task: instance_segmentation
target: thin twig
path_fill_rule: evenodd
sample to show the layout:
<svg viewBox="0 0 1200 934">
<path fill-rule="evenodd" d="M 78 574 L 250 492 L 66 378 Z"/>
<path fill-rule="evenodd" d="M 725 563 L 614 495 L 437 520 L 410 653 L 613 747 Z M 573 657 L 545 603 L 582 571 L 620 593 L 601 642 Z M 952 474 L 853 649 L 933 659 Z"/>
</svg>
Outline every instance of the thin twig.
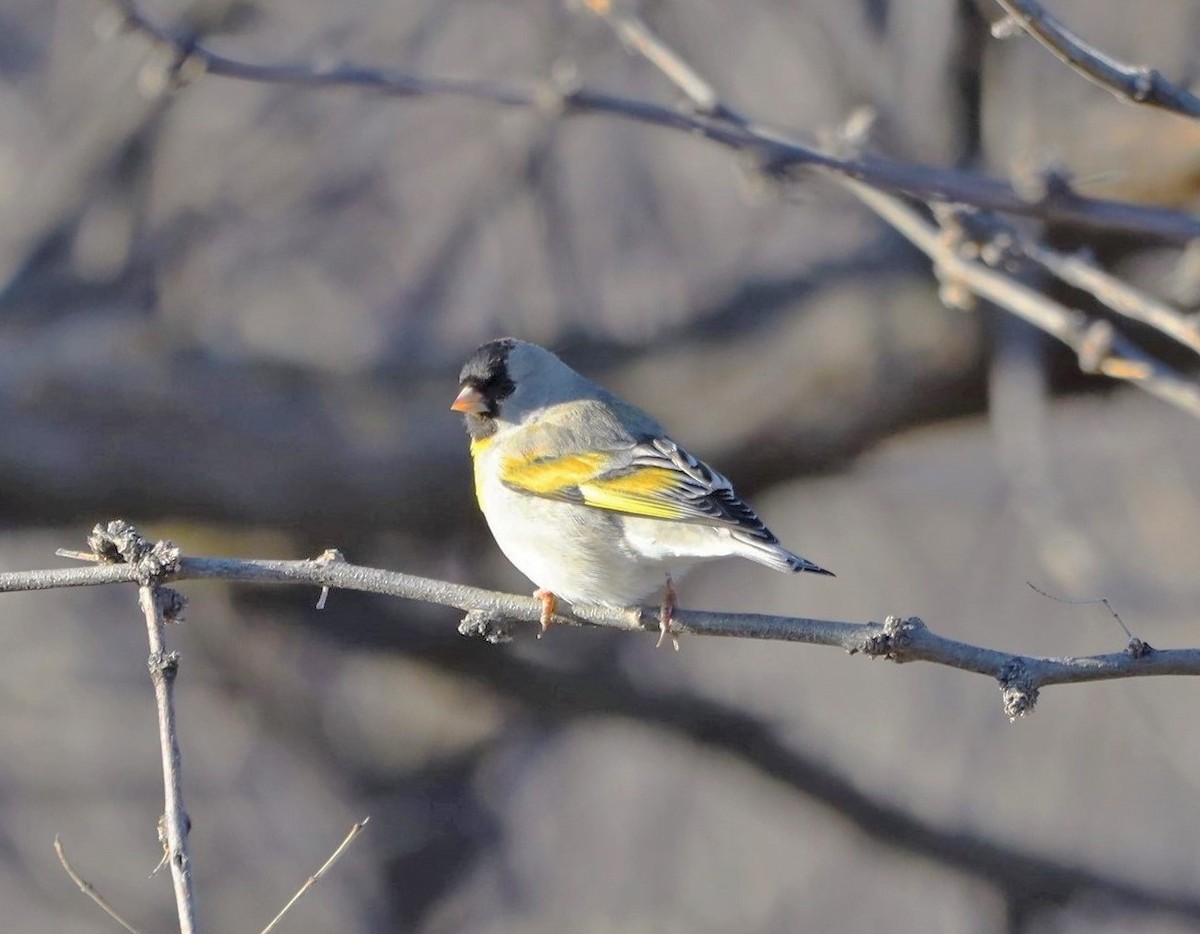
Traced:
<svg viewBox="0 0 1200 934">
<path fill-rule="evenodd" d="M 143 15 L 133 0 L 111 0 L 131 28 L 174 50 L 181 74 L 204 73 L 259 83 L 323 87 L 354 87 L 388 95 L 457 97 L 558 115 L 604 114 L 697 135 L 752 156 L 777 170 L 793 166 L 813 168 L 927 201 L 968 204 L 1019 215 L 1034 216 L 1062 223 L 1184 243 L 1200 237 L 1200 219 L 1180 211 L 1093 198 L 1059 190 L 1030 200 L 1008 182 L 966 171 L 909 164 L 877 157 L 847 160 L 785 134 L 743 126 L 723 107 L 707 110 L 698 103 L 696 112 L 579 87 L 568 88 L 477 79 L 434 78 L 349 64 L 318 65 L 307 63 L 267 65 L 218 54 L 191 35 L 181 35 Z"/>
<path fill-rule="evenodd" d="M 1061 658 L 1021 655 L 964 643 L 935 634 L 920 620 L 890 617 L 884 622 L 855 623 L 796 617 L 722 613 L 677 609 L 669 630 L 673 633 L 786 641 L 836 647 L 851 653 L 902 661 L 923 661 L 993 677 L 1001 685 L 1009 713 L 1026 713 L 1042 686 L 1156 675 L 1200 675 L 1200 648 L 1157 649 L 1136 659 L 1125 652 Z M 501 639 L 512 623 L 538 623 L 542 603 L 532 598 L 347 563 L 323 563 L 315 560 L 279 561 L 180 556 L 177 567 L 166 575 L 166 580 L 213 579 L 259 583 L 301 584 L 377 593 L 457 608 L 467 612 L 471 630 Z M 53 586 L 87 586 L 136 580 L 136 567 L 110 566 L 0 573 L 0 592 L 40 590 Z M 578 607 L 574 614 L 558 614 L 554 621 L 563 625 L 592 626 L 658 634 L 657 609 L 626 610 Z"/>
<path fill-rule="evenodd" d="M 365 817 L 360 821 L 354 824 L 347 835 L 320 868 L 311 876 L 306 881 L 264 929 L 259 934 L 268 934 L 304 894 L 319 881 L 322 877 L 335 863 L 368 823 L 370 817 Z"/>
<path fill-rule="evenodd" d="M 54 842 L 54 848 L 61 865 L 80 890 L 86 895 L 99 907 L 130 934 L 141 934 L 140 930 L 123 918 L 101 894 L 74 869 L 68 860 L 65 849 L 60 839 L 56 834 Z"/>
<path fill-rule="evenodd" d="M 1058 58 L 1082 76 L 1127 101 L 1195 118 L 1200 118 L 1200 97 L 1166 79 L 1153 67 L 1127 65 L 1096 49 L 1078 37 L 1034 0 L 996 0 L 1014 22 Z"/>
<path fill-rule="evenodd" d="M 181 934 L 193 934 L 197 929 L 190 859 L 187 844 L 190 822 L 183 805 L 181 782 L 181 760 L 173 699 L 173 686 L 178 666 L 178 654 L 166 650 L 164 633 L 166 624 L 161 589 L 157 583 L 152 582 L 139 585 L 139 602 L 146 620 L 150 649 L 148 665 L 154 688 L 158 717 L 164 784 L 164 813 L 165 845 L 173 881 Z M 108 565 L 93 570 L 106 570 L 116 567 L 126 568 L 138 575 L 144 572 L 135 565 Z"/>
<path fill-rule="evenodd" d="M 1027 585 L 1036 593 L 1051 600 L 1068 605 L 1083 606 L 1102 605 L 1117 623 L 1130 642 L 1138 638 L 1132 632 L 1106 597 L 1092 598 L 1066 598 L 1052 594 L 1035 585 L 1027 580 Z"/>
<path fill-rule="evenodd" d="M 594 14 L 605 19 L 627 47 L 641 55 L 667 77 L 700 112 L 716 116 L 734 116 L 720 100 L 711 84 L 650 30 L 641 18 L 621 0 L 583 0 L 583 5 Z"/>
</svg>

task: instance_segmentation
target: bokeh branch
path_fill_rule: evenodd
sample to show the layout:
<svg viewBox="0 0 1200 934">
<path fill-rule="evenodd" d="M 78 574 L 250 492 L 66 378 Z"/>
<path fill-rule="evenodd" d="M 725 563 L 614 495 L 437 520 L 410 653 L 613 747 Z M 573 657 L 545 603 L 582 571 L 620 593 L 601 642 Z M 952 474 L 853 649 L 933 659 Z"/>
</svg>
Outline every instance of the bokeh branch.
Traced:
<svg viewBox="0 0 1200 934">
<path fill-rule="evenodd" d="M 889 616 L 884 622 L 856 623 L 770 615 L 720 613 L 678 609 L 670 625 L 670 633 L 786 641 L 841 648 L 848 653 L 903 662 L 924 661 L 995 678 L 1002 692 L 1005 712 L 1012 718 L 1031 712 L 1043 686 L 1157 675 L 1200 675 L 1200 648 L 1160 650 L 1134 638 L 1123 652 L 1087 656 L 1057 658 L 1022 655 L 956 641 L 934 633 L 920 619 Z M 467 613 L 460 631 L 496 642 L 508 641 L 514 623 L 538 623 L 541 611 L 540 600 L 386 570 L 321 559 L 284 561 L 182 556 L 172 544 L 159 542 L 153 552 L 171 556 L 171 562 L 159 571 L 163 581 L 210 579 L 259 583 L 289 583 L 371 592 L 457 608 Z M 136 581 L 146 591 L 144 564 L 0 573 L 0 593 Z M 573 614 L 554 617 L 559 624 L 603 627 L 658 634 L 656 610 L 578 607 Z M 168 818 L 173 801 L 178 825 L 169 840 L 172 868 L 187 869 L 186 852 L 174 848 L 186 842 L 186 819 L 177 793 L 168 789 Z M 97 527 L 92 540 L 115 528 L 130 528 L 120 521 Z M 171 756 L 164 738 L 164 770 L 171 760 L 178 769 L 178 751 Z M 169 681 L 164 678 L 163 693 L 169 701 Z M 163 651 L 160 642 L 152 661 Z"/>
<path fill-rule="evenodd" d="M 961 235 L 963 224 L 939 225 L 939 218 L 954 219 L 962 209 L 946 210 L 945 204 L 969 205 L 975 209 L 1036 216 L 1049 221 L 1081 222 L 1106 229 L 1183 240 L 1200 237 L 1200 219 L 1180 212 L 1080 197 L 1062 177 L 1049 180 L 1031 197 L 1002 182 L 974 174 L 906 165 L 873 155 L 848 158 L 810 146 L 792 136 L 756 123 L 723 101 L 713 87 L 628 7 L 605 0 L 583 0 L 586 8 L 606 21 L 628 48 L 644 57 L 689 99 L 690 111 L 601 93 L 578 87 L 536 88 L 491 81 L 428 78 L 349 65 L 261 65 L 218 55 L 189 34 L 176 32 L 145 17 L 132 0 L 114 0 L 130 27 L 169 47 L 178 76 L 207 72 L 255 82 L 368 87 L 391 94 L 461 96 L 503 105 L 533 107 L 560 113 L 606 113 L 693 133 L 753 155 L 763 170 L 778 174 L 797 165 L 823 173 L 852 194 L 929 256 L 951 295 L 964 290 L 1001 306 L 1062 341 L 1077 354 L 1082 370 L 1128 381 L 1200 419 L 1200 385 L 1148 353 L 1102 319 L 1092 319 L 1030 288 L 999 267 L 1016 255 L 1046 268 L 1067 283 L 1086 290 L 1115 311 L 1149 324 L 1193 351 L 1200 347 L 1196 327 L 1178 312 L 1080 260 L 1056 254 L 1005 227 L 1011 250 L 987 250 Z M 928 221 L 897 196 L 904 195 L 939 208 Z"/>
<path fill-rule="evenodd" d="M 1012 21 L 1080 75 L 1127 101 L 1195 118 L 1200 118 L 1200 98 L 1184 88 L 1165 79 L 1156 68 L 1124 64 L 1088 44 L 1072 32 L 1034 0 L 996 0 Z"/>
<path fill-rule="evenodd" d="M 1195 353 L 1200 355 L 1200 327 L 1195 319 L 1176 308 L 1134 287 L 1101 269 L 1085 255 L 1068 255 L 1041 245 L 1027 242 L 1020 247 L 1024 255 L 1063 282 L 1073 287 L 1089 293 L 1110 309 L 1121 315 L 1153 328 Z"/>
<path fill-rule="evenodd" d="M 356 87 L 387 95 L 460 97 L 498 105 L 540 110 L 552 115 L 605 114 L 697 135 L 752 156 L 774 172 L 793 167 L 813 169 L 928 201 L 965 204 L 1064 223 L 1182 244 L 1200 237 L 1200 219 L 1184 212 L 1078 195 L 1074 191 L 1053 189 L 1031 198 L 1008 182 L 971 172 L 909 164 L 880 157 L 844 158 L 766 128 L 750 128 L 728 119 L 725 108 L 714 106 L 703 113 L 574 86 L 426 77 L 398 71 L 347 64 L 262 64 L 215 53 L 191 32 L 176 30 L 145 17 L 133 0 L 111 0 L 130 28 L 165 46 L 170 53 L 173 80 L 184 82 L 205 73 L 259 83 L 322 87 Z"/>
<path fill-rule="evenodd" d="M 1143 350 L 1102 319 L 1089 320 L 1084 314 L 1069 308 L 986 263 L 976 247 L 963 248 L 967 243 L 955 231 L 937 227 L 899 199 L 864 185 L 855 185 L 859 199 L 933 260 L 936 271 L 946 285 L 960 287 L 1007 310 L 1062 342 L 1077 354 L 1081 370 L 1126 381 L 1200 419 L 1200 385 Z M 1029 253 L 1042 259 L 1056 254 L 1029 246 Z"/>
<path fill-rule="evenodd" d="M 965 209 L 936 205 L 932 216 L 942 224 L 927 220 L 898 197 L 874 185 L 846 175 L 835 175 L 833 179 L 933 260 L 935 271 L 948 287 L 942 294 L 951 295 L 960 287 L 1006 309 L 1066 344 L 1076 353 L 1082 370 L 1124 380 L 1200 418 L 1200 385 L 1153 357 L 1100 319 L 1091 321 L 997 268 L 1017 257 L 1030 259 L 1069 284 L 1089 292 L 1114 311 L 1148 324 L 1191 350 L 1200 350 L 1200 332 L 1180 312 L 1130 287 L 1078 257 L 1067 257 L 1024 238 L 1013 226 L 985 212 L 966 213 Z M 722 116 L 749 133 L 759 133 L 748 118 L 722 103 L 716 91 L 652 33 L 647 24 L 628 9 L 609 0 L 583 0 L 586 7 L 607 22 L 630 48 L 642 54 L 700 109 Z"/>
</svg>

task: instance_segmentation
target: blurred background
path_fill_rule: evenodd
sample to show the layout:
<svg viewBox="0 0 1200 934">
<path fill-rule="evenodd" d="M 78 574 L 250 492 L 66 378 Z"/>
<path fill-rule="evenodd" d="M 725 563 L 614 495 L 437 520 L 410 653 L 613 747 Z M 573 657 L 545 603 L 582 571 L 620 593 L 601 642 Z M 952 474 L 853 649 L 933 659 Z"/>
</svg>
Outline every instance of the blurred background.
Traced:
<svg viewBox="0 0 1200 934">
<path fill-rule="evenodd" d="M 927 263 L 844 194 L 817 180 L 784 189 L 747 175 L 726 152 L 695 138 L 614 120 L 202 78 L 173 90 L 163 56 L 98 0 L 0 0 L 0 569 L 56 567 L 96 522 L 121 516 L 195 554 L 304 558 L 336 545 L 354 562 L 527 593 L 476 515 L 463 427 L 449 410 L 461 362 L 480 341 L 508 333 L 539 342 L 659 417 L 682 443 L 729 475 L 786 544 L 839 574 L 832 580 L 777 575 L 738 561 L 699 571 L 680 588 L 683 606 L 861 620 L 913 614 L 952 638 L 1038 655 L 1120 650 L 1126 639 L 1104 608 L 1052 602 L 1025 584 L 1071 599 L 1107 597 L 1136 634 L 1156 647 L 1197 645 L 1200 425 L 1155 399 L 1079 376 L 1072 360 L 1002 312 L 943 309 Z M 1198 684 L 1170 678 L 1047 689 L 1034 716 L 1010 725 L 992 682 L 934 666 L 871 664 L 823 648 L 690 638 L 679 653 L 653 651 L 654 637 L 569 629 L 496 647 L 458 636 L 453 611 L 340 592 L 318 613 L 315 591 L 187 583 L 188 621 L 168 634 L 183 658 L 177 693 L 199 913 L 208 931 L 258 931 L 364 814 L 369 828 L 279 928 L 290 932 L 1179 931 L 1200 929 Z M 740 4 L 659 0 L 640 7 L 648 22 L 742 111 L 813 134 L 868 104 L 880 114 L 876 145 L 897 159 L 1008 174 L 1020 165 L 1064 165 L 1090 193 L 1192 209 L 1200 187 L 1200 124 L 1123 105 L 1071 73 L 1030 41 L 989 38 L 999 8 L 984 0 L 757 0 Z M 11 930 L 82 933 L 108 924 L 58 867 L 51 843 L 60 834 L 77 869 L 143 930 L 172 930 L 175 911 L 154 831 L 162 790 L 144 633 L 132 588 L 7 595 L 0 599 L 0 906 Z M 556 0 L 205 0 L 147 3 L 157 22 L 188 22 L 212 48 L 252 61 L 350 62 L 441 76 L 574 80 L 615 93 L 674 102 L 677 94 L 600 21 Z M 1099 47 L 1188 83 L 1200 64 L 1200 8 L 1191 0 L 1156 0 L 1150 17 L 1117 0 L 1057 0 L 1052 10 Z M 1056 244 L 1092 247 L 1112 269 L 1190 308 L 1199 298 L 1177 250 L 1049 229 Z"/>
</svg>

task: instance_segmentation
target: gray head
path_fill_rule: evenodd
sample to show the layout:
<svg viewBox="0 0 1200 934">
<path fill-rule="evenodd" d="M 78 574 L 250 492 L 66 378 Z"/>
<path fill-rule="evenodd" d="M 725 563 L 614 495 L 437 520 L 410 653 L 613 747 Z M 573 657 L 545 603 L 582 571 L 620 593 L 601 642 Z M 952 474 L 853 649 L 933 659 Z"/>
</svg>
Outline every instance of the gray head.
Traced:
<svg viewBox="0 0 1200 934">
<path fill-rule="evenodd" d="M 480 346 L 465 363 L 460 373 L 461 391 L 450 408 L 464 413 L 468 430 L 473 439 L 482 439 L 495 433 L 499 428 L 520 423 L 547 406 L 584 398 L 597 398 L 606 394 L 600 388 L 574 371 L 552 353 L 537 345 L 511 338 L 492 340 Z"/>
</svg>

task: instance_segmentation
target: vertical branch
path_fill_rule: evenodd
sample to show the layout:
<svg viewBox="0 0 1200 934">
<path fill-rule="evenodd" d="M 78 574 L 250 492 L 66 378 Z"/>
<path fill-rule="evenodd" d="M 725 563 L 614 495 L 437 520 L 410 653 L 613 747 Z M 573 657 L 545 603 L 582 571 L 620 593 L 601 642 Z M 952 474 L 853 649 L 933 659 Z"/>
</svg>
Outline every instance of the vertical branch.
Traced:
<svg viewBox="0 0 1200 934">
<path fill-rule="evenodd" d="M 174 608 L 177 594 L 152 582 L 139 586 L 139 603 L 146 619 L 150 649 L 148 665 L 156 697 L 164 781 L 165 803 L 160 833 L 173 879 L 181 934 L 193 934 L 197 930 L 190 860 L 186 846 L 190 822 L 183 806 L 181 784 L 181 757 L 177 737 L 173 695 L 173 686 L 178 667 L 178 653 L 166 651 L 164 636 L 169 602 Z"/>
</svg>

